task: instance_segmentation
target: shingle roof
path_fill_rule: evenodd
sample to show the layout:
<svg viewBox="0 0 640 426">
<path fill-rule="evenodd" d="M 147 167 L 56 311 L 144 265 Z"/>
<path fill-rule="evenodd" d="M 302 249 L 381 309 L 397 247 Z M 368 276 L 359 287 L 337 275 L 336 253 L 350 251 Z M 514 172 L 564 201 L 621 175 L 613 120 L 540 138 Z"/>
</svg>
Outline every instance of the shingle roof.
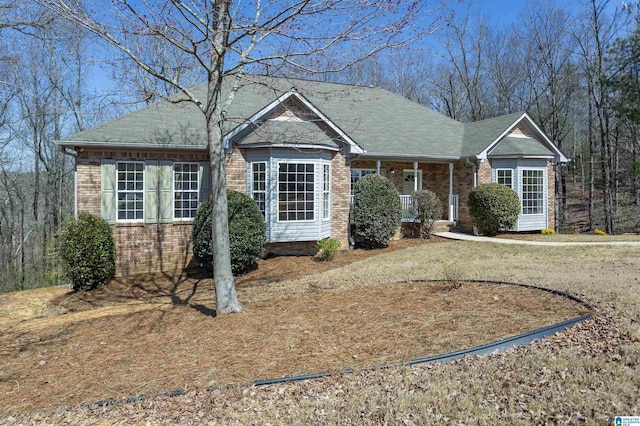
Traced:
<svg viewBox="0 0 640 426">
<path fill-rule="evenodd" d="M 523 112 L 518 112 L 510 114 L 466 124 L 464 132 L 464 147 L 462 153 L 463 156 L 469 156 L 477 154 L 483 151 L 487 146 L 493 142 L 510 127 L 514 124 L 516 120 L 524 114 Z"/>
<path fill-rule="evenodd" d="M 518 119 L 523 113 L 517 113 L 465 125 L 421 105 L 382 89 L 376 88 L 295 79 L 248 75 L 244 80 L 228 112 L 223 131 L 227 133 L 261 110 L 283 94 L 294 89 L 306 98 L 354 141 L 370 155 L 389 156 L 396 155 L 456 158 L 475 155 L 481 152 Z M 71 136 L 59 142 L 66 147 L 87 143 L 113 146 L 122 145 L 133 146 L 138 145 L 180 148 L 197 147 L 206 148 L 206 140 L 204 116 L 195 105 L 187 102 L 175 103 L 164 101 L 140 109 L 92 129 Z M 192 88 L 192 92 L 200 99 L 206 99 L 206 83 Z M 304 131 L 312 130 L 316 143 L 334 145 L 333 139 L 320 137 L 311 127 Z M 281 139 L 300 131 L 285 127 Z M 257 142 L 258 134 L 245 139 L 244 143 Z M 229 84 L 224 84 L 223 100 L 230 89 Z M 278 138 L 272 136 L 271 141 L 277 143 Z"/>
<path fill-rule="evenodd" d="M 269 120 L 258 126 L 251 126 L 251 131 L 247 132 L 245 138 L 240 138 L 235 142 L 240 146 L 247 146 L 261 144 L 281 145 L 286 144 L 298 144 L 302 142 L 308 145 L 322 146 L 334 148 L 339 148 L 338 143 L 329 136 L 326 131 L 313 122 L 297 122 L 275 121 Z"/>
<path fill-rule="evenodd" d="M 534 155 L 553 156 L 554 153 L 534 138 L 526 137 L 504 137 L 489 154 L 489 156 L 511 156 Z"/>
</svg>

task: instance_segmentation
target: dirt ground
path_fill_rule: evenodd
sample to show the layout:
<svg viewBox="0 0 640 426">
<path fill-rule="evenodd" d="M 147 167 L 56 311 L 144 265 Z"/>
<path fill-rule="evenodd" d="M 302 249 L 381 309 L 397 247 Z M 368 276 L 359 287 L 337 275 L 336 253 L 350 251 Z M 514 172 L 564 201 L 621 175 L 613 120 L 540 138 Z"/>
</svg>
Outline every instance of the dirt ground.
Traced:
<svg viewBox="0 0 640 426">
<path fill-rule="evenodd" d="M 321 274 L 323 270 L 339 271 L 342 266 L 376 255 L 434 243 L 438 241 L 400 240 L 384 251 L 354 251 L 340 254 L 335 262 L 319 263 L 307 257 L 265 259 L 256 271 L 238 278 L 238 294 L 247 309 L 246 313 L 216 318 L 211 278 L 150 276 L 127 280 L 116 280 L 104 289 L 93 293 L 59 293 L 65 289 L 43 292 L 50 302 L 42 309 L 29 308 L 21 311 L 18 303 L 13 303 L 13 311 L 22 313 L 9 321 L 4 314 L 0 343 L 0 414 L 21 413 L 113 398 L 245 383 L 260 379 L 385 365 L 470 347 L 555 323 L 585 313 L 583 307 L 551 294 L 519 287 L 468 283 L 453 291 L 447 291 L 438 283 L 374 284 L 361 283 L 355 288 L 339 287 L 332 278 L 298 282 L 289 278 Z M 35 306 L 34 293 L 22 298 Z M 29 318 L 29 309 L 35 317 Z"/>
</svg>

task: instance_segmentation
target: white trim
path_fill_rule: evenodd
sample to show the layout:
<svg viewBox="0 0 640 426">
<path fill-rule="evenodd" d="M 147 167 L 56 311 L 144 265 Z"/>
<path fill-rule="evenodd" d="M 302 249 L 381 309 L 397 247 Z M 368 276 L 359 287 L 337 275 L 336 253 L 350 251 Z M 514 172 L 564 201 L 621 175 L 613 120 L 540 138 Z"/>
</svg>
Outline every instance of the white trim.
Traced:
<svg viewBox="0 0 640 426">
<path fill-rule="evenodd" d="M 322 204 L 321 221 L 326 222 L 331 221 L 332 205 L 332 170 L 331 163 L 325 161 L 320 163 L 322 167 L 322 177 L 323 175 L 322 183 L 323 187 L 321 192 Z M 325 193 L 328 193 L 327 209 L 327 213 L 326 218 L 324 214 L 325 208 L 325 202 L 324 197 Z M 328 182 L 325 181 L 325 167 L 328 168 Z M 325 191 L 325 186 L 327 186 L 329 190 Z"/>
<path fill-rule="evenodd" d="M 200 182 L 201 178 L 200 173 L 200 162 L 174 161 L 172 165 L 172 221 L 179 222 L 186 222 L 193 221 L 196 217 L 182 218 L 176 218 L 175 215 L 176 208 L 175 205 L 176 200 L 175 196 L 176 192 L 175 185 L 175 169 L 176 165 L 181 164 L 187 164 L 196 166 L 197 179 L 196 184 L 197 182 L 196 196 L 197 194 L 197 203 L 196 212 L 199 207 L 201 202 L 200 197 Z M 158 194 L 158 203 L 161 204 L 161 190 Z M 160 177 L 163 171 L 159 170 Z M 161 186 L 160 180 L 158 185 Z M 184 190 L 179 191 L 184 193 Z M 162 167 L 159 164 L 158 167 Z M 193 192 L 191 189 L 189 192 Z M 181 210 L 185 210 L 182 207 Z"/>
<path fill-rule="evenodd" d="M 343 131 L 307 99 L 298 92 L 293 89 L 283 94 L 273 101 L 225 135 L 223 145 L 227 150 L 231 150 L 231 142 L 233 138 L 252 124 L 255 124 L 265 117 L 268 113 L 274 110 L 278 106 L 282 104 L 293 96 L 301 102 L 317 116 L 322 120 L 344 140 L 346 141 L 350 148 L 350 153 L 360 154 L 365 152 L 348 134 Z"/>
<path fill-rule="evenodd" d="M 275 200 L 276 204 L 275 215 L 275 223 L 280 224 L 303 223 L 320 223 L 321 221 L 316 212 L 318 205 L 316 198 L 317 181 L 316 176 L 316 167 L 323 163 L 319 160 L 282 159 L 279 159 L 276 163 L 276 169 L 275 173 L 276 177 L 276 195 Z M 314 196 L 313 219 L 309 220 L 308 219 L 302 220 L 280 220 L 279 215 L 280 212 L 279 207 L 279 195 L 280 191 L 279 187 L 280 181 L 279 182 L 280 166 L 282 164 L 303 164 L 307 165 L 309 164 L 314 165 L 314 183 L 313 194 Z M 318 212 L 320 217 L 322 212 Z M 305 192 L 306 194 L 306 187 Z"/>
<path fill-rule="evenodd" d="M 568 160 L 557 147 L 537 125 L 526 112 L 517 119 L 501 134 L 481 152 L 475 157 L 479 159 L 487 159 L 490 152 L 504 137 L 510 134 L 515 127 L 525 119 L 527 120 L 529 124 L 533 126 L 535 131 L 542 137 L 548 148 L 555 152 L 554 160 L 555 158 L 557 162 L 568 162 Z"/>
<path fill-rule="evenodd" d="M 498 181 L 498 172 L 501 171 L 509 171 L 511 174 L 510 178 L 511 180 L 511 185 L 507 187 L 511 188 L 509 189 L 514 189 L 514 178 L 515 170 L 511 168 L 507 168 L 501 167 L 503 168 L 494 168 L 495 172 L 495 178 L 494 183 L 501 183 L 499 182 Z M 502 185 L 507 186 L 507 185 L 502 184 Z"/>
<path fill-rule="evenodd" d="M 115 163 L 115 186 L 115 222 L 118 223 L 145 223 L 146 196 L 146 189 L 145 185 L 147 178 L 147 169 L 146 165 L 144 161 L 117 160 Z M 119 219 L 119 215 L 118 202 L 119 204 L 118 196 L 120 191 L 118 187 L 119 180 L 118 177 L 118 165 L 121 163 L 127 163 L 142 164 L 142 172 L 143 176 L 142 185 L 142 191 L 127 191 L 127 193 L 134 192 L 142 192 L 143 197 L 142 202 L 142 219 Z"/>
</svg>

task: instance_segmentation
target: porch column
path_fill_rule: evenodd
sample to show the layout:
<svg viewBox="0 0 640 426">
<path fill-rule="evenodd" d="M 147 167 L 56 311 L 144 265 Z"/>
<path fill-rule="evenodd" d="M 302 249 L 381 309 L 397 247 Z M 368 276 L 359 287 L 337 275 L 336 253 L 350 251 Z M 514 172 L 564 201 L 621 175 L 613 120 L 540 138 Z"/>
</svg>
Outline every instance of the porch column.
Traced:
<svg viewBox="0 0 640 426">
<path fill-rule="evenodd" d="M 453 187 L 453 181 L 454 165 L 453 163 L 449 163 L 449 201 L 448 218 L 449 222 L 454 220 L 454 216 Z"/>
<path fill-rule="evenodd" d="M 379 177 L 381 170 L 381 162 L 382 161 L 378 160 L 376 162 L 376 173 Z"/>
<path fill-rule="evenodd" d="M 414 192 L 417 191 L 418 191 L 418 162 L 416 161 L 413 162 L 414 176 Z"/>
</svg>

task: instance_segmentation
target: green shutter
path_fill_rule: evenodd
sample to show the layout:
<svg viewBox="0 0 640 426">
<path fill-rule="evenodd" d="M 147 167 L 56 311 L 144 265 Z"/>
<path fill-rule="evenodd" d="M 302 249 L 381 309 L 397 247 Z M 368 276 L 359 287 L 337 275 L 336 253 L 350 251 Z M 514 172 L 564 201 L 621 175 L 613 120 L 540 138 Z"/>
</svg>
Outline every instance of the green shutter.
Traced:
<svg viewBox="0 0 640 426">
<path fill-rule="evenodd" d="M 199 175 L 200 179 L 199 186 L 199 202 L 202 203 L 210 195 L 211 191 L 211 181 L 210 164 L 206 162 L 199 163 Z"/>
<path fill-rule="evenodd" d="M 115 223 L 116 219 L 116 165 L 115 160 L 101 160 L 101 218 L 111 224 Z"/>
<path fill-rule="evenodd" d="M 145 162 L 145 173 L 144 180 L 145 184 L 144 217 L 145 223 L 158 223 L 158 162 L 153 160 L 149 160 Z"/>
<path fill-rule="evenodd" d="M 171 223 L 173 220 L 173 162 L 169 161 L 160 161 L 160 180 L 159 185 L 160 191 L 159 195 L 160 205 L 160 223 Z"/>
</svg>

